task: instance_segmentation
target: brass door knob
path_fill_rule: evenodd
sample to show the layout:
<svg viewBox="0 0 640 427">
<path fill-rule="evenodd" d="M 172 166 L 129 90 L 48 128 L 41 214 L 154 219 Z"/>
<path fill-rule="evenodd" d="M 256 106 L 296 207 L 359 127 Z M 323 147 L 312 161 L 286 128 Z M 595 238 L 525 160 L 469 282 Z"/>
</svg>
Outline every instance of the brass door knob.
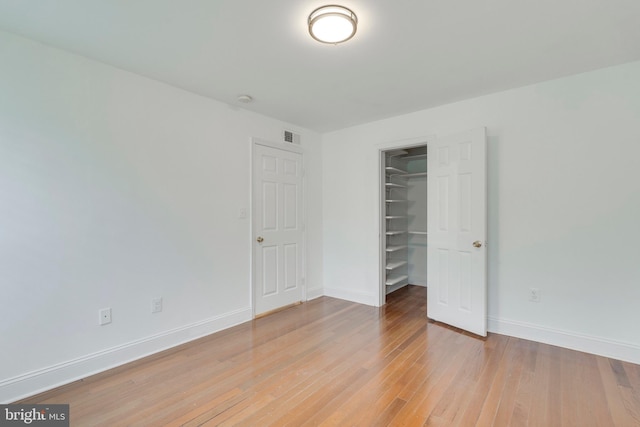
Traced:
<svg viewBox="0 0 640 427">
<path fill-rule="evenodd" d="M 260 236 L 256 239 L 258 243 L 262 243 L 264 241 L 263 237 Z"/>
<path fill-rule="evenodd" d="M 476 241 L 472 243 L 475 248 L 479 248 L 482 247 L 482 242 L 480 241 Z"/>
</svg>

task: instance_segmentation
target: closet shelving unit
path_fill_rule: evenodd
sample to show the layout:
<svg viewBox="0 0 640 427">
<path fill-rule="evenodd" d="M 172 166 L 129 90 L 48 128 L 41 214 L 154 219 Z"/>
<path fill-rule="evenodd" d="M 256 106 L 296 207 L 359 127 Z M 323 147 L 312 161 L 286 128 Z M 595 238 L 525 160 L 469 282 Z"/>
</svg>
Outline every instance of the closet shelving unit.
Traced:
<svg viewBox="0 0 640 427">
<path fill-rule="evenodd" d="M 408 248 L 408 245 L 387 245 L 386 250 L 386 252 L 395 252 L 405 250 Z"/>
<path fill-rule="evenodd" d="M 401 185 L 396 183 L 390 182 L 385 183 L 386 187 L 390 189 L 393 188 L 399 189 L 400 188 L 407 188 L 406 185 Z M 395 176 L 398 174 L 394 175 Z"/>
<path fill-rule="evenodd" d="M 398 268 L 408 264 L 408 262 L 406 261 L 389 261 L 386 266 L 386 270 L 394 270 Z"/>
<path fill-rule="evenodd" d="M 408 233 L 407 226 L 408 220 L 407 211 L 408 207 L 406 177 L 408 173 L 406 169 L 406 161 L 396 154 L 390 153 L 385 156 L 385 219 L 386 223 L 385 234 L 386 248 L 385 283 L 388 293 L 401 287 L 408 283 L 408 264 L 407 260 L 408 244 Z M 399 152 L 402 154 L 407 152 Z"/>
<path fill-rule="evenodd" d="M 426 165 L 426 154 L 417 150 L 418 154 L 411 154 L 414 150 L 398 150 L 387 152 L 384 159 L 385 182 L 384 186 L 385 254 L 386 259 L 385 270 L 385 277 L 386 293 L 392 292 L 408 284 L 410 276 L 409 272 L 411 267 L 410 253 L 417 247 L 421 247 L 423 251 L 427 235 L 425 220 L 419 221 L 408 211 L 415 209 L 413 201 L 409 201 L 407 196 L 411 186 L 415 184 L 414 179 L 423 179 L 427 178 Z M 413 171 L 407 167 L 412 166 Z M 424 167 L 419 166 L 424 163 Z"/>
</svg>

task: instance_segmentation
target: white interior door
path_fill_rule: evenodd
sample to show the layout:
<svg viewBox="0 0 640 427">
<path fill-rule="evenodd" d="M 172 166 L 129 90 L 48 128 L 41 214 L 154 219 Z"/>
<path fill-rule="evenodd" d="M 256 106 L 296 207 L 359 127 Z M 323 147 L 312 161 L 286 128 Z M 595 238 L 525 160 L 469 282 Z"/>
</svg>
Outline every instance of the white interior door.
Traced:
<svg viewBox="0 0 640 427">
<path fill-rule="evenodd" d="M 253 205 L 252 212 L 254 237 L 253 248 L 254 270 L 253 274 L 255 313 L 257 315 L 303 300 L 302 271 L 302 249 L 303 241 L 302 218 L 302 154 L 296 153 L 263 145 L 255 144 L 253 154 Z"/>
<path fill-rule="evenodd" d="M 436 139 L 428 144 L 428 213 L 427 219 L 428 239 L 427 262 L 428 294 L 428 317 L 486 337 L 486 148 L 485 129 L 483 128 Z"/>
</svg>

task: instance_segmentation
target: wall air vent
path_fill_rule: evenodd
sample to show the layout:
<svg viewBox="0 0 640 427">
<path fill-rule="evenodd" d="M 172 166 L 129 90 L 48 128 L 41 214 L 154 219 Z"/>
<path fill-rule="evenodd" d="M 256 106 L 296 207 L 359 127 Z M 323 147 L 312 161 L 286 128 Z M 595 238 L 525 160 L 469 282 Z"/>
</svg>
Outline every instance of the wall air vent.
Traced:
<svg viewBox="0 0 640 427">
<path fill-rule="evenodd" d="M 292 132 L 293 131 L 284 130 L 283 135 L 284 142 L 300 145 L 300 135 Z"/>
</svg>

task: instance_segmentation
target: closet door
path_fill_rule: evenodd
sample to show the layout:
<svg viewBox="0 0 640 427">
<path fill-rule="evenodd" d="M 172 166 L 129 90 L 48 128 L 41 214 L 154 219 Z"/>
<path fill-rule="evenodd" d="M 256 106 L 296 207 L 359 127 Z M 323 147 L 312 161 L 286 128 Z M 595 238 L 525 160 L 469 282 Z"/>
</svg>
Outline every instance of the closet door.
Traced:
<svg viewBox="0 0 640 427">
<path fill-rule="evenodd" d="M 427 268 L 428 286 L 428 317 L 486 337 L 486 149 L 485 128 L 475 130 L 441 138 L 428 145 L 428 216 L 427 223 L 428 233 Z"/>
</svg>

